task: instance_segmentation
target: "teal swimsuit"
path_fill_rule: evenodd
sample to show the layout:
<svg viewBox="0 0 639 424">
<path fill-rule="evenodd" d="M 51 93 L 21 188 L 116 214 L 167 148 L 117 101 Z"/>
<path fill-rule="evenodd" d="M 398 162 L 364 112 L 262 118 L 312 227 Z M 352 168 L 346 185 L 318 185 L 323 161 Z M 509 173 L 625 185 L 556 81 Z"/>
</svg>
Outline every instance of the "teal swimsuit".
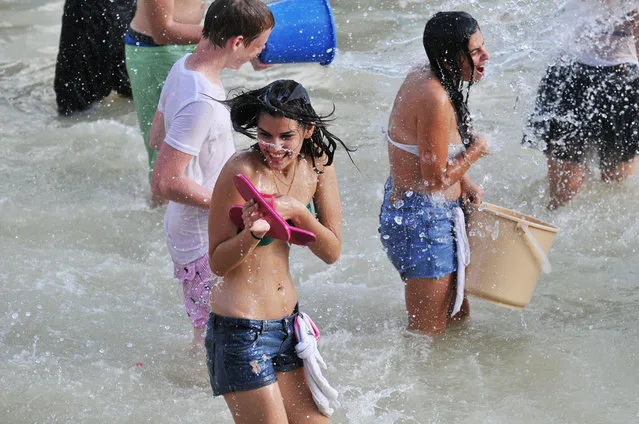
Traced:
<svg viewBox="0 0 639 424">
<path fill-rule="evenodd" d="M 270 244 L 274 241 L 276 240 L 276 239 L 272 237 L 264 236 L 259 242 L 257 246 L 265 246 Z M 313 212 L 312 207 L 310 203 L 308 205 L 307 203 L 307 208 L 312 214 Z M 290 224 L 288 225 L 293 225 L 293 221 L 289 220 L 286 221 Z"/>
</svg>

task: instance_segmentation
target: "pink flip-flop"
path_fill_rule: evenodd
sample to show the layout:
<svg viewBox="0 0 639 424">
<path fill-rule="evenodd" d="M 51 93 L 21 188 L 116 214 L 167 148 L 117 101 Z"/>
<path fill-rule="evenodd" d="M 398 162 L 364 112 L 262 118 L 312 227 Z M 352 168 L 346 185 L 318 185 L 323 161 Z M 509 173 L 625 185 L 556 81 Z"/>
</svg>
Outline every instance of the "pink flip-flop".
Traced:
<svg viewBox="0 0 639 424">
<path fill-rule="evenodd" d="M 267 236 L 283 240 L 288 242 L 291 234 L 289 227 L 285 220 L 277 213 L 273 207 L 256 188 L 247 177 L 241 174 L 234 175 L 234 183 L 241 196 L 247 201 L 252 199 L 257 203 L 260 210 L 264 215 L 264 219 L 270 224 L 270 229 Z M 242 224 L 239 228 L 243 228 L 243 219 Z"/>
<path fill-rule="evenodd" d="M 298 245 L 306 246 L 316 241 L 316 235 L 312 232 L 294 226 L 287 223 L 289 225 L 289 229 L 291 233 L 291 236 L 289 240 L 290 243 Z"/>
<path fill-rule="evenodd" d="M 265 218 L 271 227 L 266 236 L 283 240 L 291 243 L 305 246 L 315 241 L 316 237 L 314 233 L 288 224 L 277 212 L 273 206 L 273 195 L 263 194 L 258 191 L 248 178 L 241 174 L 237 174 L 234 178 L 234 182 L 238 191 L 245 200 L 254 199 L 263 213 L 265 213 Z M 232 222 L 241 229 L 244 226 L 242 216 L 242 205 L 235 205 L 229 211 L 229 216 Z"/>
</svg>

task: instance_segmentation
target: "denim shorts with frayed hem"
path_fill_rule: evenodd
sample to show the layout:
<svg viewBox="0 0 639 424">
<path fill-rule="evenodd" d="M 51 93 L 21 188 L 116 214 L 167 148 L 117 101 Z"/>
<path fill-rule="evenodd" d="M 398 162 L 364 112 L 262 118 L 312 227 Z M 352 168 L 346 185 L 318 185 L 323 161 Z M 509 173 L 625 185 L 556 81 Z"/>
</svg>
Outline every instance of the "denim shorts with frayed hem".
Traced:
<svg viewBox="0 0 639 424">
<path fill-rule="evenodd" d="M 276 373 L 290 371 L 303 367 L 303 361 L 297 355 L 295 349 L 296 339 L 293 325 L 296 313 L 278 320 L 256 320 L 225 317 L 210 312 L 205 342 L 210 383 L 215 397 L 229 393 L 255 389 L 272 384 L 277 381 Z"/>
<path fill-rule="evenodd" d="M 379 230 L 382 244 L 391 262 L 397 270 L 403 280 L 418 278 L 439 278 L 457 271 L 456 247 L 453 226 L 453 209 L 459 206 L 459 201 L 448 201 L 410 191 L 405 193 L 402 199 L 394 202 L 389 201 L 393 179 L 389 178 L 385 186 L 384 200 L 379 217 L 380 223 Z"/>
</svg>

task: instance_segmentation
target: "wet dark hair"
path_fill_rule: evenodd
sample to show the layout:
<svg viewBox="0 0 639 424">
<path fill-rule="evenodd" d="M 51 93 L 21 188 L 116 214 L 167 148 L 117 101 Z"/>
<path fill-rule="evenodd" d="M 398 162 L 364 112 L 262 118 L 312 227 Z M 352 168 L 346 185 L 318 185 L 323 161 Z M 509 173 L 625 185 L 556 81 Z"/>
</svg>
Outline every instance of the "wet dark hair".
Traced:
<svg viewBox="0 0 639 424">
<path fill-rule="evenodd" d="M 244 36 L 244 45 L 247 46 L 265 31 L 273 28 L 275 24 L 273 15 L 269 8 L 260 0 L 215 0 L 208 8 L 204 21 L 202 35 L 212 44 L 219 47 L 224 47 L 229 39 L 236 36 Z"/>
<path fill-rule="evenodd" d="M 473 81 L 472 76 L 465 97 L 463 92 L 462 67 L 462 62 L 464 55 L 471 67 L 471 75 L 474 75 L 474 64 L 469 49 L 469 38 L 480 29 L 477 21 L 469 13 L 452 11 L 450 12 L 437 12 L 426 24 L 423 37 L 423 44 L 433 72 L 443 85 L 450 99 L 456 114 L 458 130 L 464 144 L 468 145 L 472 143 L 472 121 L 468 107 L 468 97 Z"/>
<path fill-rule="evenodd" d="M 244 92 L 222 103 L 229 107 L 234 130 L 253 139 L 257 139 L 257 127 L 260 114 L 267 113 L 273 116 L 281 116 L 296 121 L 302 125 L 314 125 L 314 131 L 309 139 L 305 139 L 302 146 L 301 153 L 310 156 L 314 167 L 317 173 L 316 159 L 326 156 L 327 161 L 324 166 L 331 166 L 338 141 L 349 155 L 355 149 L 348 148 L 341 139 L 330 132 L 327 128 L 327 123 L 334 112 L 334 107 L 330 114 L 323 116 L 317 114 L 311 104 L 309 96 L 305 88 L 297 82 L 292 80 L 277 80 L 262 88 Z"/>
</svg>

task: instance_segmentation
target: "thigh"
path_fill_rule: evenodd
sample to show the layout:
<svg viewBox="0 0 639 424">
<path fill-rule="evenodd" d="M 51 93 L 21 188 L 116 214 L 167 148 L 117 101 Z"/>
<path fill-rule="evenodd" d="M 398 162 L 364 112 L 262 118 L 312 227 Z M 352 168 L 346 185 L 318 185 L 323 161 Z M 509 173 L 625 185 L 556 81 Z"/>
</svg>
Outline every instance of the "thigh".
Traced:
<svg viewBox="0 0 639 424">
<path fill-rule="evenodd" d="M 550 199 L 549 208 L 554 209 L 567 203 L 580 190 L 584 183 L 588 171 L 586 166 L 580 164 L 567 161 L 562 161 L 548 158 L 548 173 L 550 193 Z"/>
<path fill-rule="evenodd" d="M 284 405 L 278 383 L 256 389 L 225 394 L 224 398 L 236 424 L 252 424 L 256 423 L 265 424 L 278 424 L 287 423 L 287 412 Z"/>
<path fill-rule="evenodd" d="M 303 423 L 317 424 L 330 422 L 328 418 L 320 413 L 314 402 L 302 368 L 291 371 L 277 374 L 279 388 L 281 392 L 288 419 L 290 424 Z"/>
<path fill-rule="evenodd" d="M 214 395 L 223 395 L 234 392 L 249 391 L 274 384 L 277 379 L 271 358 L 277 353 L 280 343 L 275 338 L 254 329 L 228 328 L 220 326 L 217 322 L 224 319 L 211 314 L 207 326 L 205 345 L 207 352 L 207 363 L 211 385 Z"/>
<path fill-rule="evenodd" d="M 421 278 L 407 279 L 405 282 L 405 294 L 409 325 L 408 329 L 431 334 L 442 333 L 445 329 L 449 311 L 450 304 L 454 296 L 452 284 L 452 273 L 440 278 Z"/>
<path fill-rule="evenodd" d="M 620 182 L 624 180 L 630 176 L 636 173 L 638 166 L 637 167 L 638 162 L 634 159 L 624 162 L 622 162 L 616 165 L 603 167 L 601 176 L 603 181 L 610 182 Z"/>
</svg>

